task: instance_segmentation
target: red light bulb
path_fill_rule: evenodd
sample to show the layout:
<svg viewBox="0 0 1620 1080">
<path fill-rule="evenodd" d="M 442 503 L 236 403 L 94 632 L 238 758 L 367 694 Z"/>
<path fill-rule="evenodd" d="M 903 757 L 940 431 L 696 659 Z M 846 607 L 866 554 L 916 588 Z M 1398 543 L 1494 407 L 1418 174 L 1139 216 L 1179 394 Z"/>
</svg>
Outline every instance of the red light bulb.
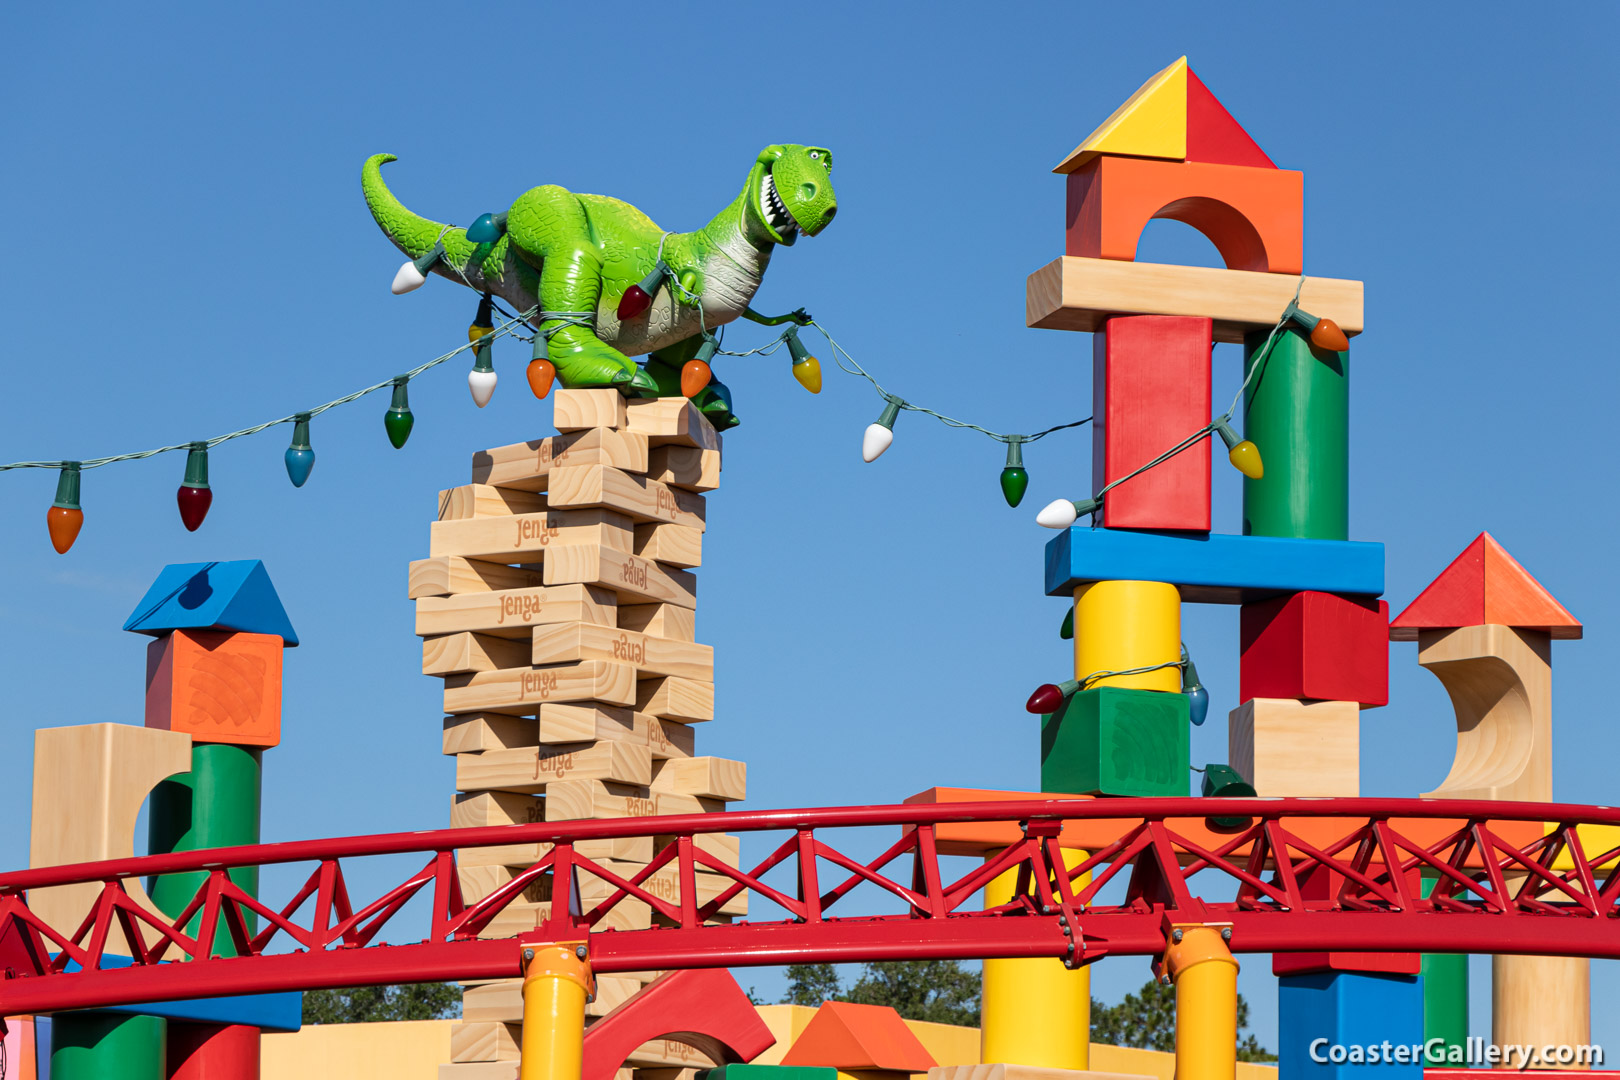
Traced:
<svg viewBox="0 0 1620 1080">
<path fill-rule="evenodd" d="M 652 298 L 640 285 L 632 285 L 622 296 L 617 308 L 617 315 L 620 321 L 625 321 L 636 318 L 648 310 L 651 304 Z"/>
<path fill-rule="evenodd" d="M 208 479 L 207 442 L 195 442 L 190 445 L 184 479 L 177 492 L 177 503 L 182 522 L 188 531 L 196 531 L 203 522 L 213 499 Z"/>
<path fill-rule="evenodd" d="M 1055 712 L 1063 703 L 1064 696 L 1060 688 L 1053 684 L 1043 684 L 1030 695 L 1025 707 L 1028 712 L 1039 715 Z"/>
</svg>

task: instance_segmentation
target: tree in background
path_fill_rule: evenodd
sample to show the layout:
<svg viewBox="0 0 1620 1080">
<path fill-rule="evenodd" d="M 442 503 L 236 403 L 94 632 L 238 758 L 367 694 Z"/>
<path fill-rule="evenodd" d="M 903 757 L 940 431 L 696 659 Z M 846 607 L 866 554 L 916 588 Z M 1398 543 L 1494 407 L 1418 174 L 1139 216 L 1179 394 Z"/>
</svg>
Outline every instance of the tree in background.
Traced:
<svg viewBox="0 0 1620 1080">
<path fill-rule="evenodd" d="M 858 980 L 846 991 L 833 964 L 804 964 L 787 966 L 788 987 L 783 1003 L 817 1007 L 825 1001 L 834 1000 L 893 1007 L 905 1019 L 970 1026 L 978 1025 L 980 1006 L 980 979 L 977 972 L 966 970 L 957 961 L 892 961 L 866 963 Z"/>
<path fill-rule="evenodd" d="M 424 983 L 310 991 L 304 994 L 302 1019 L 304 1024 L 358 1023 L 459 1018 L 461 1014 L 461 990 L 453 983 Z"/>
<path fill-rule="evenodd" d="M 1094 998 L 1092 1002 L 1092 1038 L 1095 1042 L 1173 1052 L 1175 1048 L 1175 988 L 1150 979 L 1136 994 L 1128 994 L 1118 1005 L 1108 1006 Z M 1237 1060 L 1263 1062 L 1277 1060 L 1276 1056 L 1265 1050 L 1252 1033 L 1237 1045 Z M 1236 1010 L 1237 1026 L 1240 1032 L 1249 1026 L 1249 1007 L 1243 996 L 1238 994 Z"/>
<path fill-rule="evenodd" d="M 842 990 L 839 977 L 833 964 L 829 963 L 814 964 L 791 964 L 784 969 L 788 980 L 787 992 L 780 1003 L 806 1006 L 816 1008 L 826 1001 L 838 998 Z"/>
</svg>

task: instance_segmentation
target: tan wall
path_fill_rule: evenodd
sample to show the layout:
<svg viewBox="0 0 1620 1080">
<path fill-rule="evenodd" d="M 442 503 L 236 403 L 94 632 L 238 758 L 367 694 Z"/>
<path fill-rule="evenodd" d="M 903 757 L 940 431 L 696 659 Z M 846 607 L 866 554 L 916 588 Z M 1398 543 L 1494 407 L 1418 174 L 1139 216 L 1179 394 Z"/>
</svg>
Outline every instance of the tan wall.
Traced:
<svg viewBox="0 0 1620 1080">
<path fill-rule="evenodd" d="M 263 1035 L 261 1047 L 261 1080 L 437 1080 L 439 1064 L 451 1061 L 450 1032 L 454 1019 L 384 1023 L 313 1025 L 294 1033 Z"/>
</svg>

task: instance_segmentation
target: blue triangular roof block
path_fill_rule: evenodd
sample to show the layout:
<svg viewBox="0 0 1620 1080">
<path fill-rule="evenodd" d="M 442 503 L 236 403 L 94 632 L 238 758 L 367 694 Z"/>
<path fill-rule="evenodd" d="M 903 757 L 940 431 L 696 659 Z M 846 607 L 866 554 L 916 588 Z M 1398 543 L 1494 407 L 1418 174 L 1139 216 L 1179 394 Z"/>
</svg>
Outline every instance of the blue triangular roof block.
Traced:
<svg viewBox="0 0 1620 1080">
<path fill-rule="evenodd" d="M 122 628 L 128 631 L 159 636 L 177 629 L 203 629 L 279 635 L 287 646 L 297 646 L 298 638 L 261 561 L 256 560 L 167 565 Z"/>
</svg>

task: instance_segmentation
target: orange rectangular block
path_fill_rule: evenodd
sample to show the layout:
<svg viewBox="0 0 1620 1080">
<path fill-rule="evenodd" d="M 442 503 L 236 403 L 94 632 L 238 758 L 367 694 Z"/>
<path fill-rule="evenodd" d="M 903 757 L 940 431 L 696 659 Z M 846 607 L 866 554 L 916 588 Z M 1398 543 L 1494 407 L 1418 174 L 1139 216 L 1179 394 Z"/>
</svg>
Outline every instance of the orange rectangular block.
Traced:
<svg viewBox="0 0 1620 1080">
<path fill-rule="evenodd" d="M 177 630 L 150 643 L 147 657 L 145 727 L 188 733 L 197 742 L 225 743 L 267 748 L 280 744 L 283 639 L 275 635 L 220 631 Z"/>
</svg>

